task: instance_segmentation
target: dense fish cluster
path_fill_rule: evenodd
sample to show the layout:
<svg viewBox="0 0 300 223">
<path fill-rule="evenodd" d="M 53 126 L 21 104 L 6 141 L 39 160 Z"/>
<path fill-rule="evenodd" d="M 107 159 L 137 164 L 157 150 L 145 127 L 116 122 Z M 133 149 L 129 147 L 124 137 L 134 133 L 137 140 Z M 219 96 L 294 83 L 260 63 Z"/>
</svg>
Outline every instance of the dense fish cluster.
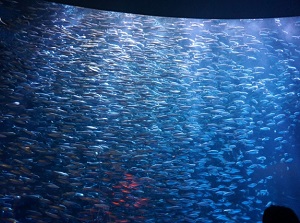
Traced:
<svg viewBox="0 0 300 223">
<path fill-rule="evenodd" d="M 253 20 L 203 20 L 153 17 L 100 11 L 38 1 L 34 5 L 20 8 L 18 1 L 2 1 L 0 6 L 8 15 L 2 14 L 0 22 L 0 98 L 0 192 L 1 222 L 32 222 L 36 223 L 57 222 L 84 223 L 105 222 L 125 223 L 132 222 L 159 223 L 168 222 L 202 222 L 209 223 L 260 222 L 262 212 L 269 203 L 291 204 L 300 200 L 295 195 L 300 177 L 297 166 L 300 161 L 299 141 L 300 87 L 299 61 L 300 53 L 300 18 Z"/>
</svg>

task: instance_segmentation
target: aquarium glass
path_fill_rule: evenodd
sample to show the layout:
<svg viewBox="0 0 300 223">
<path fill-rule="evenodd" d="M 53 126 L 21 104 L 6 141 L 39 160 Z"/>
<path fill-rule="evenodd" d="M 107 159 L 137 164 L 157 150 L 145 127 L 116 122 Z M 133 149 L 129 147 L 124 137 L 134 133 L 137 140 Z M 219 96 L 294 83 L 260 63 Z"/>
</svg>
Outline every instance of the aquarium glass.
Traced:
<svg viewBox="0 0 300 223">
<path fill-rule="evenodd" d="M 97 10 L 40 1 L 24 7 L 17 1 L 1 1 L 0 2 L 0 161 L 0 222 L 17 222 L 124 223 L 164 223 L 168 222 L 215 223 L 260 222 L 265 208 L 272 204 L 289 206 L 300 216 L 300 174 L 299 170 L 300 156 L 300 73 L 300 17 L 282 18 L 230 20 L 173 18 L 148 16 Z"/>
</svg>

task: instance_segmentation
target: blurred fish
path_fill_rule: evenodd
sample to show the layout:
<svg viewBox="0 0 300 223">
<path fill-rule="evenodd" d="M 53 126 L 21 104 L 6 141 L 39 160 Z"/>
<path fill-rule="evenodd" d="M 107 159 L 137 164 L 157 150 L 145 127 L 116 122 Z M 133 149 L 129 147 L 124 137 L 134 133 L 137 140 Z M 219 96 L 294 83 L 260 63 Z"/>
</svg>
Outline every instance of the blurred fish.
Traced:
<svg viewBox="0 0 300 223">
<path fill-rule="evenodd" d="M 213 20 L 195 20 L 179 18 L 163 18 L 101 11 L 39 1 L 33 6 L 18 8 L 19 1 L 12 2 L 4 0 L 0 7 L 18 12 L 19 16 L 14 22 L 1 15 L 0 26 L 10 28 L 0 30 L 1 55 L 0 114 L 0 186 L 1 221 L 8 222 L 203 222 L 241 222 L 260 221 L 261 212 L 271 199 L 278 197 L 278 189 L 275 184 L 279 180 L 291 185 L 287 177 L 291 171 L 296 172 L 299 124 L 299 51 L 299 22 L 294 18 L 280 19 L 286 25 L 278 26 L 275 20 L 243 20 L 235 21 Z M 290 37 L 286 31 L 287 27 L 293 31 Z"/>
</svg>

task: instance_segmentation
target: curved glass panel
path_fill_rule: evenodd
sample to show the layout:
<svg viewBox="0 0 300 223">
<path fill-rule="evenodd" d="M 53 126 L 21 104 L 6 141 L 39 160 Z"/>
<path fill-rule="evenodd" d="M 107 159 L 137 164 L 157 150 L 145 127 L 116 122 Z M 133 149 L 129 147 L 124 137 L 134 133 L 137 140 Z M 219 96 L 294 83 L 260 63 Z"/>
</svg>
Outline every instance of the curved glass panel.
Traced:
<svg viewBox="0 0 300 223">
<path fill-rule="evenodd" d="M 11 13 L 2 14 L 0 25 L 1 68 L 0 95 L 0 150 L 1 162 L 0 187 L 1 219 L 11 223 L 13 219 L 23 222 L 203 222 L 260 222 L 263 211 L 270 204 L 287 205 L 300 214 L 299 197 L 299 152 L 300 77 L 299 73 L 300 37 L 300 21 L 299 17 L 249 20 L 210 20 L 154 17 L 94 10 L 44 2 L 22 9 L 16 9 L 17 2 L 3 2 L 1 8 Z"/>
</svg>

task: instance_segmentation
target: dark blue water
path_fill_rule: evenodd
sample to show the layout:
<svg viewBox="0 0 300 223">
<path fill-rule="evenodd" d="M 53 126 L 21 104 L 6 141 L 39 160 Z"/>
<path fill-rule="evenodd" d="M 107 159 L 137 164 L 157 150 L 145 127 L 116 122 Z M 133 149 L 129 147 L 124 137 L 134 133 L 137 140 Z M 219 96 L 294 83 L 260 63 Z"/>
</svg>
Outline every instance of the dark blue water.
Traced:
<svg viewBox="0 0 300 223">
<path fill-rule="evenodd" d="M 1 70 L 0 149 L 1 163 L 0 186 L 1 221 L 6 222 L 158 222 L 261 222 L 262 211 L 272 203 L 292 207 L 300 216 L 299 191 L 300 176 L 298 171 L 300 138 L 299 113 L 300 77 L 299 72 L 300 18 L 286 18 L 246 20 L 208 20 L 153 17 L 100 11 L 42 2 L 26 7 L 19 7 L 19 2 L 4 2 L 0 5 L 3 12 L 0 25 Z"/>
</svg>

